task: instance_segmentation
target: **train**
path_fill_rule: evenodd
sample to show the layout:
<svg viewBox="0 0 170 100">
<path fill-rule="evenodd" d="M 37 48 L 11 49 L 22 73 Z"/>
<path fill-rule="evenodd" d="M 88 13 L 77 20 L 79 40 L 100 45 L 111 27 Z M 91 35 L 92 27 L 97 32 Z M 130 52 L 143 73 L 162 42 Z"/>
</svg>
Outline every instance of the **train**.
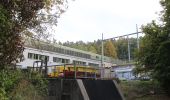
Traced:
<svg viewBox="0 0 170 100">
<path fill-rule="evenodd" d="M 84 79 L 82 78 L 95 79 L 100 78 L 100 70 L 97 68 L 89 66 L 77 65 L 70 64 L 67 64 L 63 65 L 58 65 L 48 66 L 47 71 L 48 69 L 47 74 L 49 78 L 79 78 Z"/>
</svg>

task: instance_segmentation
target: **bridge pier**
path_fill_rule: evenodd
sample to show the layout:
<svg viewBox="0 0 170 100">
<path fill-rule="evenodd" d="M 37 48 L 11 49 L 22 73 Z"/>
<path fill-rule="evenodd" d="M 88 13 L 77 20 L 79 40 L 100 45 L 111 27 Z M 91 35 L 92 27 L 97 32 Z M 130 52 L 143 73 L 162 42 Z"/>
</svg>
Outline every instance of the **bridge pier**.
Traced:
<svg viewBox="0 0 170 100">
<path fill-rule="evenodd" d="M 75 79 L 49 79 L 49 93 L 48 100 L 124 100 L 123 96 L 120 91 L 118 87 L 114 81 L 112 80 L 91 80 L 85 79 L 87 80 Z"/>
<path fill-rule="evenodd" d="M 48 87 L 49 91 L 49 97 L 48 95 L 49 100 L 84 100 L 79 87 L 77 83 L 76 79 L 49 79 L 49 89 Z"/>
</svg>

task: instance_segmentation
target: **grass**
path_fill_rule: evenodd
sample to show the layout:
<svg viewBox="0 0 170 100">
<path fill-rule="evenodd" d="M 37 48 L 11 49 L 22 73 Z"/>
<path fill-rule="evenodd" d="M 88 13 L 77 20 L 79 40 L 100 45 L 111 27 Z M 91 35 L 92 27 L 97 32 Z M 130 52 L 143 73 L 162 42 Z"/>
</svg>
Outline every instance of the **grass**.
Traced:
<svg viewBox="0 0 170 100">
<path fill-rule="evenodd" d="M 43 100 L 43 98 L 38 92 L 34 86 L 27 80 L 24 80 L 24 79 L 19 82 L 19 83 L 13 90 L 10 94 L 10 99 L 15 100 Z"/>
<path fill-rule="evenodd" d="M 151 81 L 142 81 L 137 80 L 133 81 L 121 81 L 119 84 L 123 93 L 124 96 L 126 100 L 170 100 L 170 98 L 167 96 L 166 95 L 159 85 L 158 83 Z"/>
</svg>

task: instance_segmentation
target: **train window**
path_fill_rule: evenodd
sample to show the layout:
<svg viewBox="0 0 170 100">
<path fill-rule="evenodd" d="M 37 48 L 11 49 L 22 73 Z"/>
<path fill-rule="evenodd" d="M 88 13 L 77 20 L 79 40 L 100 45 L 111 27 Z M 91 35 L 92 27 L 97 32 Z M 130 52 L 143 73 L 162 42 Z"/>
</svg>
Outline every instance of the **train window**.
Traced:
<svg viewBox="0 0 170 100">
<path fill-rule="evenodd" d="M 62 52 L 61 48 L 58 48 L 58 52 L 61 53 Z"/>
<path fill-rule="evenodd" d="M 34 54 L 34 59 L 38 60 L 38 56 L 40 56 L 38 54 Z"/>
<path fill-rule="evenodd" d="M 80 53 L 80 57 L 82 57 L 82 53 Z"/>
<path fill-rule="evenodd" d="M 87 58 L 87 54 L 85 54 L 85 58 Z"/>
<path fill-rule="evenodd" d="M 68 63 L 69 61 L 69 59 L 62 59 L 62 63 Z"/>
<path fill-rule="evenodd" d="M 82 52 L 82 57 L 85 58 L 85 54 L 83 53 Z"/>
<path fill-rule="evenodd" d="M 57 62 L 57 57 L 53 57 L 53 62 Z"/>
<path fill-rule="evenodd" d="M 70 53 L 70 51 L 69 50 L 65 50 L 65 54 L 69 55 Z"/>
<path fill-rule="evenodd" d="M 67 54 L 70 55 L 71 55 L 71 51 L 69 50 L 67 50 Z"/>
<path fill-rule="evenodd" d="M 76 56 L 79 57 L 79 52 L 76 52 Z"/>
<path fill-rule="evenodd" d="M 57 52 L 57 47 L 54 47 L 55 50 L 53 51 Z"/>
<path fill-rule="evenodd" d="M 28 53 L 28 58 L 32 59 L 33 57 L 33 53 Z"/>
<path fill-rule="evenodd" d="M 91 63 L 89 63 L 89 66 L 95 67 L 99 67 L 99 64 Z"/>
<path fill-rule="evenodd" d="M 100 57 L 98 56 L 95 57 L 97 58 L 95 59 L 100 60 Z"/>
<path fill-rule="evenodd" d="M 88 59 L 91 59 L 91 55 L 88 55 Z"/>
<path fill-rule="evenodd" d="M 46 45 L 44 45 L 44 50 L 49 50 L 47 48 L 49 47 Z"/>
<path fill-rule="evenodd" d="M 67 58 L 66 63 L 70 63 L 70 60 L 68 59 Z"/>
<path fill-rule="evenodd" d="M 72 56 L 75 56 L 75 52 L 73 50 L 72 52 Z"/>
<path fill-rule="evenodd" d="M 65 59 L 62 59 L 62 63 L 65 63 Z"/>
<path fill-rule="evenodd" d="M 61 63 L 62 61 L 62 59 L 57 57 L 53 57 L 53 62 L 57 62 Z"/>
<path fill-rule="evenodd" d="M 51 46 L 51 49 L 54 53 L 55 51 L 55 47 Z"/>
<path fill-rule="evenodd" d="M 75 51 L 74 56 L 77 56 L 77 52 L 76 53 Z"/>
<path fill-rule="evenodd" d="M 62 59 L 62 63 L 69 63 L 70 60 L 68 59 Z"/>
<path fill-rule="evenodd" d="M 80 57 L 80 52 L 77 52 L 77 56 Z"/>
<path fill-rule="evenodd" d="M 86 65 L 86 62 L 83 62 L 83 65 Z"/>
<path fill-rule="evenodd" d="M 63 53 L 64 55 L 65 51 L 64 53 L 65 50 L 61 48 L 61 53 Z"/>
<path fill-rule="evenodd" d="M 52 50 L 50 45 L 47 45 L 47 49 L 46 47 L 47 51 L 51 51 Z"/>
<path fill-rule="evenodd" d="M 74 56 L 74 52 L 72 51 L 71 50 L 71 55 Z"/>
<path fill-rule="evenodd" d="M 48 62 L 49 60 L 49 56 L 45 56 L 45 60 L 46 58 Z"/>
<path fill-rule="evenodd" d="M 77 53 L 73 51 L 73 54 L 71 55 L 75 56 L 76 54 Z"/>
<path fill-rule="evenodd" d="M 56 48 L 56 52 L 58 52 L 59 54 L 60 50 L 57 46 Z"/>
<path fill-rule="evenodd" d="M 39 60 L 44 60 L 45 58 L 45 56 L 43 55 L 39 55 Z"/>
</svg>

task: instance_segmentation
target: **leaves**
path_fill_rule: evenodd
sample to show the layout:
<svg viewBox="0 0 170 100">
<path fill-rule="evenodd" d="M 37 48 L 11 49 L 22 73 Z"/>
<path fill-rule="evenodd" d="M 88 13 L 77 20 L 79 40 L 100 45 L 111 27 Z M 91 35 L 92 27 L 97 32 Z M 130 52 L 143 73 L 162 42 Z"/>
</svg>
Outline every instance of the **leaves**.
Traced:
<svg viewBox="0 0 170 100">
<path fill-rule="evenodd" d="M 116 49 L 111 40 L 108 41 L 107 40 L 104 46 L 104 55 L 109 57 L 116 58 L 117 58 L 117 54 Z"/>
<path fill-rule="evenodd" d="M 29 30 L 35 31 L 33 32 L 37 34 L 24 34 L 26 35 L 34 37 L 38 37 L 42 36 L 47 37 L 49 33 L 45 33 L 46 27 L 46 25 L 42 25 L 42 21 L 44 21 L 47 23 L 55 24 L 55 26 L 57 22 L 56 21 L 59 17 L 62 12 L 66 9 L 64 9 L 67 5 L 65 0 L 0 0 L 0 69 L 4 69 L 4 66 L 14 64 L 16 64 L 19 60 L 18 58 L 22 57 L 22 53 L 24 49 L 23 34 L 29 32 L 23 32 L 29 29 Z M 53 6 L 57 7 L 56 8 L 56 16 L 52 16 L 48 17 L 45 19 L 43 19 L 43 16 L 47 16 L 47 14 L 41 14 L 40 15 L 40 11 L 45 10 L 47 11 L 47 7 L 50 8 Z M 50 11 L 49 9 L 48 10 L 49 12 Z M 49 16 L 50 12 L 48 14 Z M 61 6 L 63 5 L 64 7 Z"/>
<path fill-rule="evenodd" d="M 170 80 L 170 52 L 169 54 L 170 46 L 170 27 L 169 29 L 170 25 L 170 1 L 168 0 L 161 0 L 161 2 L 160 2 L 163 8 L 163 11 L 161 11 L 162 15 L 161 14 L 162 24 L 156 24 L 155 21 L 153 21 L 142 28 L 142 29 L 145 34 L 145 35 L 142 39 L 141 44 L 142 42 L 142 45 L 138 54 L 138 59 L 137 59 L 139 63 L 138 68 L 137 66 L 138 71 L 142 69 L 143 69 L 150 72 L 154 79 L 158 80 L 170 96 L 170 88 L 169 84 Z"/>
</svg>

